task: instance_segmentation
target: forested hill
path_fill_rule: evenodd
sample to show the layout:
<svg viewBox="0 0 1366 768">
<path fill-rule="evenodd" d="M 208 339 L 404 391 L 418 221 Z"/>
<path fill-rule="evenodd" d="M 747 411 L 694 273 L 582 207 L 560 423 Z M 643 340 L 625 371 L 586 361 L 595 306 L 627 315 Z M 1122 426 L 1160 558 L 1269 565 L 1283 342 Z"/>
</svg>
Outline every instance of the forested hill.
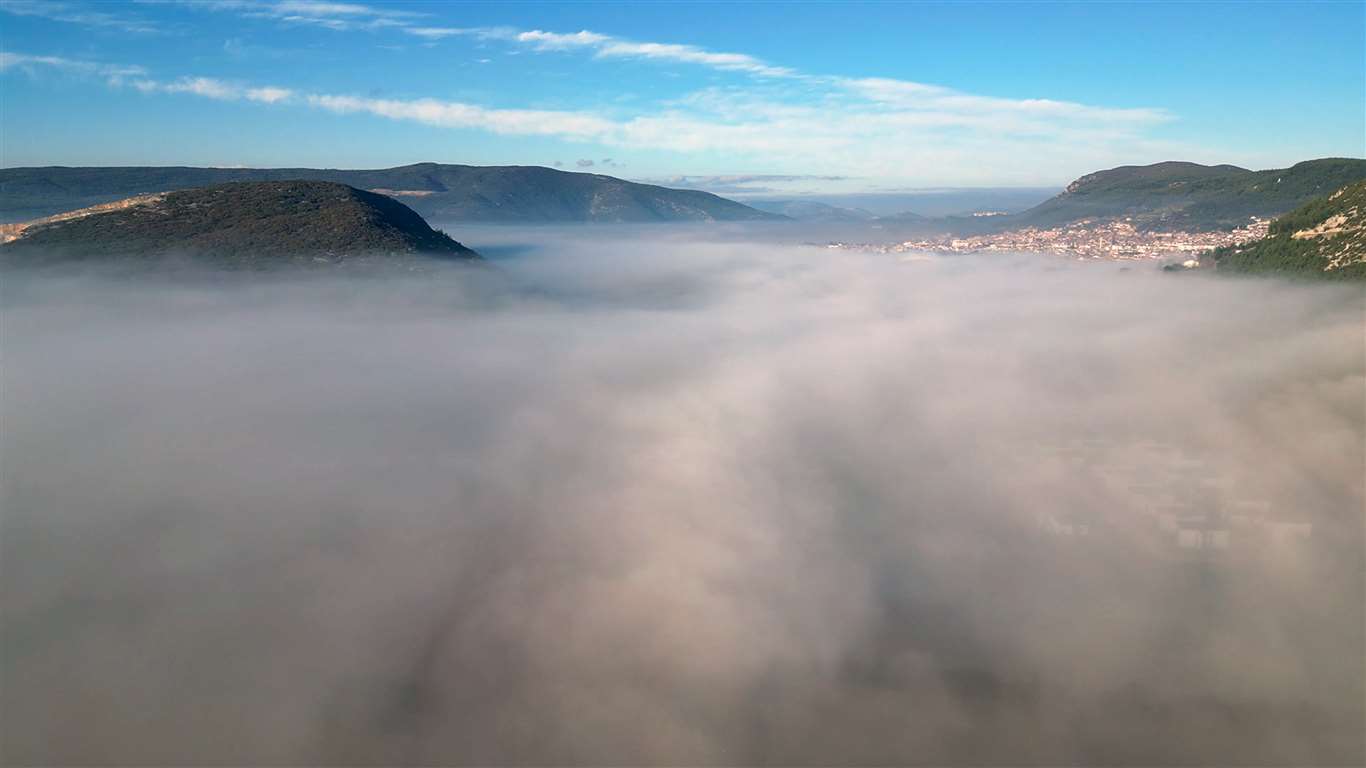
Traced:
<svg viewBox="0 0 1366 768">
<path fill-rule="evenodd" d="M 8 266 L 44 265 L 74 261 L 99 262 L 167 256 L 191 258 L 221 266 L 262 267 L 295 263 L 310 265 L 381 259 L 475 259 L 478 255 L 443 233 L 432 229 L 417 213 L 391 198 L 335 183 L 294 181 L 290 182 L 241 182 L 134 198 L 126 204 L 58 220 L 4 228 L 13 240 L 0 246 L 0 262 Z"/>
<path fill-rule="evenodd" d="M 669 189 L 596 174 L 566 172 L 537 166 L 471 166 L 424 163 L 380 170 L 207 168 L 185 167 L 43 167 L 0 169 L 0 213 L 8 222 L 29 219 L 138 195 L 242 181 L 316 180 L 340 183 L 398 198 L 429 220 L 509 223 L 718 221 L 784 218 L 706 192 Z"/>
<path fill-rule="evenodd" d="M 1283 214 L 1315 198 L 1322 197 L 1353 182 L 1366 179 L 1366 159 L 1329 158 L 1302 162 L 1289 168 L 1258 171 L 1228 165 L 1208 166 L 1185 162 L 1167 162 L 1144 166 L 1126 166 L 1089 174 L 1071 183 L 1063 193 L 1033 208 L 998 223 L 1002 225 L 1050 227 L 1082 220 L 1132 217 L 1137 227 L 1150 230 L 1205 231 L 1236 228 L 1247 223 L 1251 217 L 1268 218 Z"/>
<path fill-rule="evenodd" d="M 1217 249 L 1211 257 L 1219 272 L 1235 273 L 1276 274 L 1289 276 L 1352 279 L 1366 279 L 1366 182 L 1357 182 L 1341 189 L 1328 196 L 1312 201 L 1272 222 L 1266 237 L 1254 243 Z"/>
</svg>

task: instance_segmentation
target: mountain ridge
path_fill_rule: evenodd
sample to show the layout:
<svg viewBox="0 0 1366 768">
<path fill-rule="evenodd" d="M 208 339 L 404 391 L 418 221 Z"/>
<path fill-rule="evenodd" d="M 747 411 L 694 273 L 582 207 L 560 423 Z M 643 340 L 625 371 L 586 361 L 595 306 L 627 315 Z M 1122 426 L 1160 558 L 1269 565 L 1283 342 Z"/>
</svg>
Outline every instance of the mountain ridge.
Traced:
<svg viewBox="0 0 1366 768">
<path fill-rule="evenodd" d="M 425 218 L 446 221 L 523 223 L 775 220 L 784 218 L 703 191 L 671 189 L 598 174 L 569 172 L 540 166 L 474 166 L 432 163 L 420 163 L 385 169 L 223 168 L 180 166 L 141 166 L 95 167 L 49 166 L 0 169 L 0 213 L 11 219 L 33 218 L 137 195 L 209 186 L 228 182 L 301 180 L 333 182 L 398 197 Z"/>
<path fill-rule="evenodd" d="M 996 223 L 1011 227 L 1052 227 L 1091 218 L 1104 219 L 1131 218 L 1137 228 L 1156 231 L 1205 231 L 1237 228 L 1255 217 L 1264 219 L 1282 214 L 1355 181 L 1366 179 L 1366 159 L 1346 158 L 1324 158 L 1299 162 L 1287 168 L 1255 171 L 1231 165 L 1204 165 L 1181 161 L 1168 161 L 1142 166 L 1121 166 L 1084 175 L 1067 186 L 1063 192 L 1047 201 Z"/>
<path fill-rule="evenodd" d="M 859 222 L 876 220 L 879 216 L 861 208 L 837 206 L 817 201 L 798 199 L 775 199 L 773 200 L 752 200 L 747 203 L 750 207 L 796 220 L 803 221 L 830 222 Z"/>
<path fill-rule="evenodd" d="M 158 257 L 183 257 L 224 266 L 245 267 L 326 263 L 393 257 L 479 258 L 478 254 L 428 225 L 416 212 L 394 199 L 337 183 L 310 181 L 239 182 L 141 196 L 22 225 L 7 225 L 6 242 L 0 246 L 0 261 L 10 267 L 78 261 L 151 260 Z"/>
</svg>

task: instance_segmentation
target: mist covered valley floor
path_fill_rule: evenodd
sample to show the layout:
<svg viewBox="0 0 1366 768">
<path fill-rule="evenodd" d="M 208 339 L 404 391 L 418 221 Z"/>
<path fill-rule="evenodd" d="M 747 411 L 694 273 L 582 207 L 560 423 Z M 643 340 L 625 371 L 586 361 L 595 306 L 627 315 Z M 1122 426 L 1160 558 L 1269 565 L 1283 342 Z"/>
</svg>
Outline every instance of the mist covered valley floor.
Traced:
<svg viewBox="0 0 1366 768">
<path fill-rule="evenodd" d="M 1184 276 L 1028 255 L 899 260 L 883 255 L 769 243 L 760 228 L 463 228 L 459 235 L 491 263 L 407 274 L 147 278 L 87 272 L 0 275 L 0 712 L 0 755 L 6 764 L 1162 764 L 1362 764 L 1363 746 L 1363 444 L 1366 440 L 1366 302 L 1359 287 Z"/>
</svg>

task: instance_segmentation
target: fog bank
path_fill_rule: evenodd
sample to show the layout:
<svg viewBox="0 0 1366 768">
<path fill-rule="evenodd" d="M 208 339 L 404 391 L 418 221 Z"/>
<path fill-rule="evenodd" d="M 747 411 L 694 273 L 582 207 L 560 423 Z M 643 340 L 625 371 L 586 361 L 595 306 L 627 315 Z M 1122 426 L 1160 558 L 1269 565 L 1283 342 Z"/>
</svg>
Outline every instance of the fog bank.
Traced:
<svg viewBox="0 0 1366 768">
<path fill-rule="evenodd" d="M 6 764 L 816 765 L 957 764 L 1362 764 L 1363 746 L 1363 531 L 1366 347 L 1361 288 L 1227 280 L 1021 255 L 920 260 L 677 234 L 633 238 L 592 229 L 460 233 L 493 264 L 417 276 L 159 281 L 95 275 L 4 275 L 0 313 L 0 738 Z"/>
</svg>

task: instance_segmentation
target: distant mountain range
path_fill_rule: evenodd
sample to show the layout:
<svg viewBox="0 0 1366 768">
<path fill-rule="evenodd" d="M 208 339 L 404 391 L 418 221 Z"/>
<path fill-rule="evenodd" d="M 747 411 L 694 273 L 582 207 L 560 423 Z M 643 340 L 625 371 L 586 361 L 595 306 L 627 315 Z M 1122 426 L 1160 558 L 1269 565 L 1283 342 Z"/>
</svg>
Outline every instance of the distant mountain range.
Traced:
<svg viewBox="0 0 1366 768">
<path fill-rule="evenodd" d="M 1366 179 L 1366 159 L 1327 158 L 1302 162 L 1289 168 L 1255 171 L 1230 165 L 1209 166 L 1175 161 L 1142 166 L 1125 166 L 1091 173 L 1072 182 L 1063 192 L 1035 206 L 1013 213 L 993 211 L 942 216 L 928 216 L 911 213 L 874 215 L 866 210 L 807 200 L 754 201 L 751 206 L 799 220 L 833 222 L 875 221 L 887 225 L 903 225 L 911 231 L 981 234 L 1032 227 L 1046 229 L 1092 219 L 1100 221 L 1128 218 L 1139 230 L 1200 232 L 1232 229 L 1246 225 L 1253 216 L 1267 220 L 1356 181 Z"/>
<path fill-rule="evenodd" d="M 0 215 L 9 221 L 19 221 L 149 193 L 195 188 L 237 181 L 313 180 L 339 183 L 397 198 L 431 221 L 529 223 L 588 222 L 729 221 L 783 218 L 706 192 L 670 189 L 596 174 L 574 173 L 533 166 L 471 166 L 424 163 L 380 170 L 195 168 L 191 167 L 41 167 L 0 169 Z"/>
<path fill-rule="evenodd" d="M 1156 231 L 1204 231 L 1235 228 L 1246 224 L 1251 217 L 1268 218 L 1279 215 L 1366 177 L 1366 160 L 1331 158 L 1301 162 L 1289 168 L 1255 171 L 1228 165 L 1208 166 L 1185 162 L 1166 162 L 1144 166 L 1125 166 L 1086 175 L 1070 184 L 1060 195 L 1016 215 L 996 217 L 989 225 L 1003 229 L 1030 226 L 1046 228 L 1088 219 L 1132 218 L 1137 228 Z"/>
<path fill-rule="evenodd" d="M 878 218 L 876 214 L 860 208 L 842 207 L 812 200 L 791 199 L 787 200 L 752 200 L 747 204 L 759 210 L 803 221 L 846 222 L 868 221 Z"/>
<path fill-rule="evenodd" d="M 443 222 L 532 223 L 799 220 L 855 226 L 868 222 L 907 230 L 978 234 L 1030 227 L 1049 228 L 1087 220 L 1129 219 L 1138 229 L 1154 231 L 1210 231 L 1245 226 L 1251 217 L 1271 218 L 1366 177 L 1366 160 L 1331 158 L 1303 162 L 1286 169 L 1254 171 L 1229 165 L 1206 166 L 1182 161 L 1114 168 L 1082 176 L 1053 198 L 1025 210 L 1011 214 L 927 217 L 911 213 L 879 216 L 863 208 L 810 199 L 756 201 L 748 206 L 704 191 L 672 189 L 595 174 L 566 172 L 537 166 L 471 166 L 425 163 L 380 170 L 191 168 L 187 167 L 70 168 L 58 167 L 0 169 L 0 221 L 19 221 L 135 196 L 240 181 L 318 180 L 339 183 L 397 198 L 428 219 Z"/>
<path fill-rule="evenodd" d="M 24 225 L 3 225 L 6 242 L 0 246 L 0 264 L 7 266 L 45 265 L 73 261 L 111 261 L 172 256 L 238 268 L 267 267 L 288 264 L 333 264 L 358 261 L 369 263 L 382 260 L 477 259 L 478 255 L 441 232 L 433 230 L 417 213 L 392 198 L 331 182 L 287 181 L 283 182 L 239 182 L 188 190 L 145 195 Z"/>
<path fill-rule="evenodd" d="M 1346 186 L 1330 195 L 1312 201 L 1273 221 L 1266 237 L 1253 243 L 1216 249 L 1210 256 L 1219 272 L 1261 274 L 1331 278 L 1366 279 L 1366 182 L 1357 182 Z"/>
</svg>

